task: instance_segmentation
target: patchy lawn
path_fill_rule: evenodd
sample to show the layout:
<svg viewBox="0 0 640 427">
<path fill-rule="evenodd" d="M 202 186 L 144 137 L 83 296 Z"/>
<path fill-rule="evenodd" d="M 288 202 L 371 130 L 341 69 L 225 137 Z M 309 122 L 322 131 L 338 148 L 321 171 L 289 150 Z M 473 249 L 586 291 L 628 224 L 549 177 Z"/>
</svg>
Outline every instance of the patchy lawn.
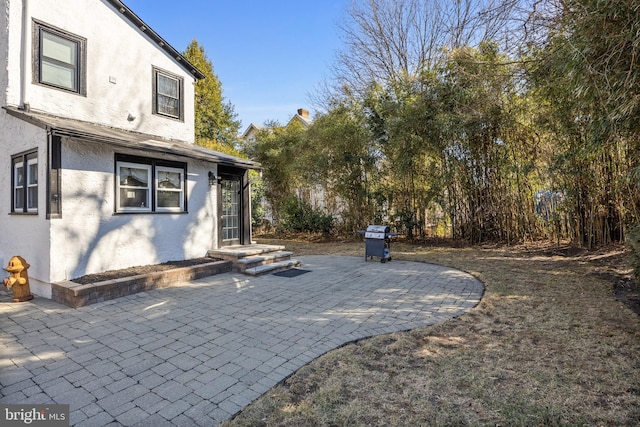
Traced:
<svg viewBox="0 0 640 427">
<path fill-rule="evenodd" d="M 471 425 L 597 425 L 640 426 L 640 316 L 614 297 L 614 286 L 621 283 L 637 288 L 621 246 L 591 252 L 568 247 L 534 246 L 472 248 L 401 244 L 391 244 L 392 258 L 443 264 L 469 272 L 485 283 L 486 291 L 480 305 L 461 317 L 433 326 L 361 340 L 330 352 L 308 364 L 248 407 L 225 426 L 330 426 Z M 364 243 L 345 242 L 259 241 L 263 243 L 282 243 L 296 255 L 328 253 L 364 256 Z"/>
</svg>

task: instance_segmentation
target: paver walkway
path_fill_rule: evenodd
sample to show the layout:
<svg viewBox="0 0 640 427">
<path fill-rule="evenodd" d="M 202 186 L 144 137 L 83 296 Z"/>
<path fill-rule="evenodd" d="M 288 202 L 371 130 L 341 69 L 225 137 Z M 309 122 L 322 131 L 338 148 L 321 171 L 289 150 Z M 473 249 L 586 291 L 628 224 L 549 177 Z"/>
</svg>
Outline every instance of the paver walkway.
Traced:
<svg viewBox="0 0 640 427">
<path fill-rule="evenodd" d="M 270 275 L 254 278 L 232 272 L 75 309 L 41 298 L 22 304 L 9 303 L 9 293 L 0 293 L 0 403 L 70 404 L 72 425 L 84 426 L 129 425 L 150 426 L 195 425 L 212 426 L 230 417 L 302 366 L 326 352 L 348 342 L 370 336 L 430 325 L 461 314 L 478 304 L 483 292 L 483 285 L 467 273 L 436 265 L 395 260 L 389 263 L 367 262 L 361 257 L 305 256 L 299 258 L 310 272 L 293 278 Z"/>
</svg>

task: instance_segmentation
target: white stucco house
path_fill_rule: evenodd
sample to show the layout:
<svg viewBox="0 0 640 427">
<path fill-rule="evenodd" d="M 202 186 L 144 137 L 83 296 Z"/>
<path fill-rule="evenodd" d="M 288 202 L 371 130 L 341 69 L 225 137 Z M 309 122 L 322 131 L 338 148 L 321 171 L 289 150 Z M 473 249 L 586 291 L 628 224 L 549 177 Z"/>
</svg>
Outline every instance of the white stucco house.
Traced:
<svg viewBox="0 0 640 427">
<path fill-rule="evenodd" d="M 0 0 L 0 263 L 4 268 L 12 256 L 19 255 L 28 260 L 32 294 L 51 298 L 51 283 L 103 271 L 205 256 L 210 249 L 251 243 L 248 169 L 259 169 L 258 163 L 216 152 L 194 145 L 194 83 L 205 76 L 119 0 Z"/>
</svg>

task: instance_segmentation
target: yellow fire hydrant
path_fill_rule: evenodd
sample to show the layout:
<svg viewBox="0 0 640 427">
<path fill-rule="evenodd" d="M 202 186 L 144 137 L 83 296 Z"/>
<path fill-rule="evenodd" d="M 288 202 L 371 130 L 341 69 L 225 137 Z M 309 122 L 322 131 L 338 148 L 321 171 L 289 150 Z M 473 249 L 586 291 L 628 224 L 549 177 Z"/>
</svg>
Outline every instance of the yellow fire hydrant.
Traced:
<svg viewBox="0 0 640 427">
<path fill-rule="evenodd" d="M 4 270 L 8 272 L 10 276 L 2 280 L 6 288 L 13 290 L 13 302 L 24 302 L 33 299 L 33 295 L 30 292 L 29 281 L 27 271 L 30 266 L 21 256 L 15 256 L 10 259 L 8 266 Z"/>
</svg>

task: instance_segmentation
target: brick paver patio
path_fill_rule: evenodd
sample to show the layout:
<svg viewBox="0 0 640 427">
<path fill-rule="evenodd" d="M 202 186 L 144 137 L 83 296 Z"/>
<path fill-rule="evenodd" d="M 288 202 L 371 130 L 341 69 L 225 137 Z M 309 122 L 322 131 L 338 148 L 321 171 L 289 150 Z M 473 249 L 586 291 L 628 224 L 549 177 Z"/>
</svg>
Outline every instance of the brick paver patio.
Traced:
<svg viewBox="0 0 640 427">
<path fill-rule="evenodd" d="M 212 426 L 230 417 L 308 362 L 345 343 L 370 336 L 425 326 L 461 315 L 479 302 L 485 287 L 468 273 L 436 265 L 395 260 L 389 263 L 367 262 L 361 257 L 305 256 L 299 258 L 309 273 L 290 278 L 271 275 L 254 278 L 234 273 L 227 273 L 75 309 L 41 298 L 25 303 L 11 304 L 8 292 L 0 291 L 0 403 L 70 404 L 72 425 L 85 426 L 125 425 L 152 426 Z"/>
</svg>

